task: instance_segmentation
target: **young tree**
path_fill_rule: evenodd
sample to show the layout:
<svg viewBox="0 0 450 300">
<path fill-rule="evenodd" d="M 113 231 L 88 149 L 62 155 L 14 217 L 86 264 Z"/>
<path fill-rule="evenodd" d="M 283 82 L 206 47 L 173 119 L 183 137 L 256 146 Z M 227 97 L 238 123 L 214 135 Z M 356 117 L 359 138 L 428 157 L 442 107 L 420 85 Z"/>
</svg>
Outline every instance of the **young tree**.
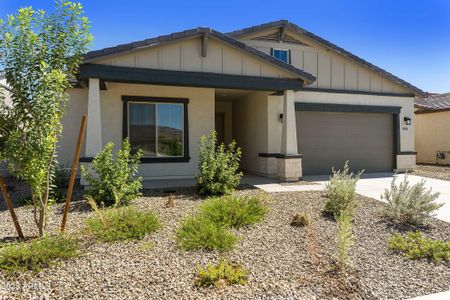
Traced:
<svg viewBox="0 0 450 300">
<path fill-rule="evenodd" d="M 58 0 L 55 4 L 55 12 L 51 14 L 28 7 L 19 9 L 15 15 L 9 15 L 6 21 L 0 20 L 0 68 L 4 69 L 5 77 L 11 89 L 12 107 L 9 112 L 15 126 L 10 131 L 8 137 L 3 143 L 4 150 L 3 154 L 8 162 L 10 172 L 30 185 L 34 207 L 34 218 L 41 236 L 44 232 L 50 192 L 56 163 L 56 144 L 62 131 L 61 119 L 68 97 L 66 90 L 77 71 L 83 55 L 87 50 L 92 38 L 88 31 L 88 19 L 84 17 L 81 4 Z"/>
</svg>

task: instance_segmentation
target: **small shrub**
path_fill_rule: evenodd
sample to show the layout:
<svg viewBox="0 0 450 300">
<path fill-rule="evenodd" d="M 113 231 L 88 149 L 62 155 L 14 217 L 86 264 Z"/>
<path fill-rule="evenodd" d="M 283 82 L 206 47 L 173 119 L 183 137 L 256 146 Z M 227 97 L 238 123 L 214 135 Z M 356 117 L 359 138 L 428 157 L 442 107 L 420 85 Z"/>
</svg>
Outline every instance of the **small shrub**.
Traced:
<svg viewBox="0 0 450 300">
<path fill-rule="evenodd" d="M 241 265 L 233 264 L 222 258 L 216 266 L 208 264 L 206 268 L 199 268 L 197 277 L 195 281 L 195 285 L 200 287 L 204 287 L 213 286 L 220 288 L 228 285 L 239 284 L 245 284 L 247 281 L 248 273 Z"/>
<path fill-rule="evenodd" d="M 177 240 L 180 247 L 187 251 L 199 249 L 212 250 L 218 250 L 222 251 L 229 250 L 234 246 L 237 239 L 225 226 L 219 226 L 209 219 L 202 216 L 190 216 L 183 220 L 180 227 L 177 231 Z"/>
<path fill-rule="evenodd" d="M 4 271 L 11 274 L 14 273 L 26 271 L 32 271 L 37 272 L 44 268 L 55 265 L 58 261 L 71 258 L 78 255 L 78 242 L 70 237 L 63 235 L 57 236 L 47 236 L 28 242 L 15 243 L 3 246 L 0 250 L 0 270 Z"/>
<path fill-rule="evenodd" d="M 234 141 L 226 147 L 223 143 L 217 147 L 217 133 L 214 131 L 207 136 L 202 136 L 200 141 L 199 152 L 199 168 L 200 174 L 197 178 L 197 182 L 200 195 L 211 196 L 220 196 L 232 193 L 240 182 L 240 178 L 242 177 L 242 173 L 238 172 L 240 157 L 241 159 L 241 149 L 236 146 L 236 142 Z"/>
<path fill-rule="evenodd" d="M 389 243 L 389 248 L 395 250 L 400 251 L 405 253 L 405 256 L 411 259 L 420 259 L 425 258 L 430 259 L 436 262 L 450 262 L 450 241 L 446 242 L 429 238 L 424 237 L 421 232 L 417 231 L 415 232 L 408 232 L 405 238 L 400 234 L 395 234 L 390 238 Z"/>
<path fill-rule="evenodd" d="M 432 189 L 426 190 L 425 187 L 425 180 L 422 180 L 421 182 L 411 186 L 406 175 L 404 179 L 398 186 L 396 183 L 396 178 L 392 179 L 390 190 L 386 189 L 382 198 L 386 200 L 388 204 L 384 212 L 384 214 L 390 219 L 405 224 L 409 224 L 418 225 L 422 224 L 425 219 L 434 215 L 434 212 L 445 204 L 439 204 L 434 201 L 439 197 L 439 193 L 432 193 Z"/>
<path fill-rule="evenodd" d="M 213 222 L 218 226 L 223 226 L 237 228 L 256 223 L 261 221 L 268 211 L 261 198 L 261 196 L 250 196 L 238 197 L 230 195 L 208 200 L 200 206 L 200 214 Z"/>
<path fill-rule="evenodd" d="M 87 219 L 86 220 L 87 232 L 94 235 L 99 240 L 105 242 L 109 242 L 131 240 L 140 240 L 144 238 L 146 234 L 152 233 L 158 230 L 161 225 L 158 217 L 154 213 L 137 211 L 134 207 L 129 206 L 125 207 L 100 209 L 98 207 L 94 208 L 95 215 Z"/>
<path fill-rule="evenodd" d="M 340 269 L 345 269 L 346 267 L 351 265 L 350 256 L 349 252 L 353 244 L 352 225 L 352 219 L 350 214 L 346 211 L 342 211 L 338 214 L 337 221 L 339 229 L 338 232 L 337 255 L 337 259 L 338 265 Z"/>
<path fill-rule="evenodd" d="M 50 198 L 54 200 L 57 204 L 58 203 L 64 202 L 67 194 L 69 184 L 70 174 L 70 169 L 68 169 L 63 166 L 59 166 L 59 167 L 55 169 L 55 170 L 52 187 L 50 195 Z"/>
<path fill-rule="evenodd" d="M 81 171 L 88 184 L 87 195 L 92 197 L 96 201 L 98 205 L 105 206 L 122 206 L 127 205 L 133 200 L 141 195 L 142 181 L 142 177 L 134 178 L 137 174 L 139 160 L 142 155 L 142 150 L 132 156 L 130 144 L 126 138 L 114 158 L 113 153 L 114 143 L 108 143 L 105 147 L 94 159 L 92 163 L 92 167 L 95 174 L 90 174 L 87 169 L 82 166 Z"/>
<path fill-rule="evenodd" d="M 330 178 L 329 182 L 326 183 L 326 189 L 327 201 L 325 205 L 325 212 L 332 215 L 337 219 L 338 216 L 341 211 L 345 211 L 348 215 L 353 215 L 355 209 L 357 205 L 356 202 L 357 195 L 356 192 L 356 185 L 363 171 L 355 174 L 349 171 L 348 161 L 344 164 L 344 169 L 336 171 L 333 167 L 333 174 Z"/>
<path fill-rule="evenodd" d="M 299 213 L 295 215 L 294 216 L 290 224 L 292 226 L 301 227 L 308 226 L 310 223 L 310 218 L 308 214 L 304 213 Z"/>
</svg>

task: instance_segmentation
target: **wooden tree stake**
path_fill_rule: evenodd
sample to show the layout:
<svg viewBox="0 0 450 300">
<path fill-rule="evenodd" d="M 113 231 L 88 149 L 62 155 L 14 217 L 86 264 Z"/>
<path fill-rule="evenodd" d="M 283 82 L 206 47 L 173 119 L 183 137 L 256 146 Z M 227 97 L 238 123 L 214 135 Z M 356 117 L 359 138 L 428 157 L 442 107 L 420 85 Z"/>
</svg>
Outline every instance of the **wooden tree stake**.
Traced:
<svg viewBox="0 0 450 300">
<path fill-rule="evenodd" d="M 75 153 L 72 167 L 71 171 L 68 191 L 66 199 L 63 217 L 61 225 L 61 233 L 63 233 L 66 225 L 68 212 L 70 205 L 75 180 L 76 172 L 78 167 L 78 163 L 80 154 L 81 146 L 83 140 L 86 123 L 86 117 L 84 114 L 82 117 L 80 129 L 78 137 L 77 146 Z"/>
<path fill-rule="evenodd" d="M 14 225 L 18 234 L 19 238 L 23 239 L 24 237 L 23 233 L 20 226 L 19 222 L 15 213 L 13 203 L 9 195 L 6 184 L 5 183 L 2 175 L 0 173 L 0 189 L 2 190 L 3 198 L 4 198 L 10 213 L 13 220 Z"/>
</svg>

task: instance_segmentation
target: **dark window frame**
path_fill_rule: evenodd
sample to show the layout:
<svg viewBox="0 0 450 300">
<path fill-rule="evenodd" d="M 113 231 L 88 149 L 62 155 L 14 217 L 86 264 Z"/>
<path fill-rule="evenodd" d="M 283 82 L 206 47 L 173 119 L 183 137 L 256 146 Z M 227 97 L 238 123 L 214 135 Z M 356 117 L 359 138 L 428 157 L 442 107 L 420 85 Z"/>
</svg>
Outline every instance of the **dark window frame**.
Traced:
<svg viewBox="0 0 450 300">
<path fill-rule="evenodd" d="M 188 162 L 190 161 L 189 148 L 189 131 L 188 110 L 189 98 L 176 98 L 162 97 L 140 96 L 133 96 L 128 95 L 122 96 L 123 108 L 123 122 L 122 133 L 123 139 L 128 138 L 128 106 L 129 102 L 143 102 L 141 103 L 151 102 L 152 103 L 183 104 L 183 116 L 184 122 L 183 126 L 184 134 L 183 141 L 184 143 L 183 156 L 177 157 L 152 157 L 148 156 L 140 158 L 141 163 L 155 163 Z"/>
</svg>

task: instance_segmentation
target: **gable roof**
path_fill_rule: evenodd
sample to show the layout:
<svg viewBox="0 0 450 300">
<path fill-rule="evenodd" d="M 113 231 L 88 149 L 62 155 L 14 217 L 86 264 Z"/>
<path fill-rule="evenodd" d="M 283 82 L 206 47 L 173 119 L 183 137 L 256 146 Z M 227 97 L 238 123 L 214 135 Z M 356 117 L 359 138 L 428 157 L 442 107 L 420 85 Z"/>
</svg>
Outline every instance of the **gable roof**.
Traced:
<svg viewBox="0 0 450 300">
<path fill-rule="evenodd" d="M 441 94 L 435 93 L 431 93 L 425 98 L 416 100 L 415 103 L 415 107 L 419 109 L 416 113 L 426 113 L 444 111 L 450 110 L 450 93 L 445 93 Z"/>
<path fill-rule="evenodd" d="M 235 38 L 239 38 L 246 35 L 273 28 L 284 28 L 289 29 L 296 33 L 307 37 L 326 48 L 349 59 L 354 62 L 367 68 L 377 73 L 381 76 L 392 81 L 405 88 L 413 92 L 417 97 L 425 97 L 426 93 L 417 87 L 381 68 L 376 66 L 365 60 L 334 44 L 312 33 L 301 27 L 286 20 L 275 21 L 267 23 L 238 30 L 227 33 L 229 35 Z"/>
<path fill-rule="evenodd" d="M 89 52 L 84 57 L 86 63 L 95 61 L 106 56 L 120 54 L 146 48 L 155 47 L 171 42 L 208 35 L 210 37 L 217 39 L 254 57 L 256 57 L 268 63 L 291 73 L 295 75 L 307 84 L 314 82 L 316 79 L 313 75 L 293 66 L 264 53 L 233 38 L 210 28 L 199 27 L 199 28 L 173 33 L 169 35 L 164 35 L 130 43 L 124 44 Z"/>
</svg>

